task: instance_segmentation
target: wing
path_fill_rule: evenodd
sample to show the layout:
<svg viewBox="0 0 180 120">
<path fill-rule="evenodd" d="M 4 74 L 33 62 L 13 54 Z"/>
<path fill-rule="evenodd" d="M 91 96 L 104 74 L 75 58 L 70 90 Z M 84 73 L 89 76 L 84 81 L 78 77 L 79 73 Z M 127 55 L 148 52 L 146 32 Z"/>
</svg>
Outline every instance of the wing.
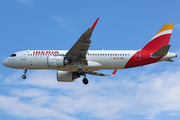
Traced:
<svg viewBox="0 0 180 120">
<path fill-rule="evenodd" d="M 112 76 L 116 74 L 117 70 L 116 68 L 111 75 L 109 75 L 105 74 L 92 71 L 88 72 L 85 72 L 88 74 L 100 76 Z"/>
<path fill-rule="evenodd" d="M 80 62 L 80 64 L 84 64 L 87 65 L 86 55 L 89 48 L 90 45 L 91 47 L 91 42 L 90 38 L 93 31 L 99 19 L 98 17 L 96 20 L 86 32 L 84 32 L 74 45 L 72 47 L 66 54 L 66 57 L 73 62 L 73 61 L 76 62 L 74 61 L 79 60 Z"/>
</svg>

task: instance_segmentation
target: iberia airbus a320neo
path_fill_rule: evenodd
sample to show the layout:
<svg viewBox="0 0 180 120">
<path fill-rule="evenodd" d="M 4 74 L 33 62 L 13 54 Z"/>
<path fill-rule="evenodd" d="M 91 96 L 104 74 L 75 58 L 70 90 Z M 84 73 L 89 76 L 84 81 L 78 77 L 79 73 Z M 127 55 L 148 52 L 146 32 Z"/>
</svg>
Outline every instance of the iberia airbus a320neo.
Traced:
<svg viewBox="0 0 180 120">
<path fill-rule="evenodd" d="M 84 76 L 83 80 L 82 80 L 84 84 L 88 84 L 88 79 L 86 78 L 86 74 L 101 76 L 108 76 L 115 75 L 117 69 L 123 69 L 141 66 L 157 62 L 164 61 L 168 61 L 173 62 L 172 58 L 177 57 L 177 54 L 169 52 L 168 51 L 170 47 L 169 42 L 172 31 L 174 24 L 165 24 L 155 35 L 150 41 L 149 43 L 145 45 L 142 49 L 138 50 L 88 50 L 91 45 L 91 41 L 90 38 L 93 31 L 99 19 L 98 17 L 89 29 L 85 31 L 77 41 L 71 48 L 70 50 L 30 50 L 17 52 L 13 54 L 9 57 L 4 60 L 2 64 L 7 67 L 19 69 L 24 69 L 24 73 L 21 78 L 26 79 L 26 73 L 28 69 L 53 69 L 57 70 L 57 80 L 63 82 L 71 82 L 78 78 L 82 75 Z M 104 69 L 114 69 L 114 72 L 110 75 L 108 75 L 96 72 L 95 71 Z"/>
</svg>

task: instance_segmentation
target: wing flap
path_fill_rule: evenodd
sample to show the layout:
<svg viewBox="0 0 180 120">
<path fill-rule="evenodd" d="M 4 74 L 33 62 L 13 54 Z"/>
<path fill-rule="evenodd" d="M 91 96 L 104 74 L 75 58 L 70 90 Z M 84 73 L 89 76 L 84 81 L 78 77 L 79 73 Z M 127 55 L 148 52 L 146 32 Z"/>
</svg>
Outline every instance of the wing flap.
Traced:
<svg viewBox="0 0 180 120">
<path fill-rule="evenodd" d="M 116 74 L 117 70 L 116 68 L 111 75 L 109 75 L 97 72 L 93 71 L 85 72 L 88 74 L 99 76 L 114 76 Z"/>
</svg>

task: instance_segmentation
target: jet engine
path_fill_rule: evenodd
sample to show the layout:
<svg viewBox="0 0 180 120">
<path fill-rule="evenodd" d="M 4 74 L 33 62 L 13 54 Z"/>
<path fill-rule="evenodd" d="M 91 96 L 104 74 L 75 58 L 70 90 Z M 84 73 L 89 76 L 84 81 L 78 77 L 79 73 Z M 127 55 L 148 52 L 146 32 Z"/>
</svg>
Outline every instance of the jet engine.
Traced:
<svg viewBox="0 0 180 120">
<path fill-rule="evenodd" d="M 80 77 L 80 74 L 79 76 L 76 72 L 62 71 L 57 71 L 57 81 L 62 82 L 73 82 L 75 78 L 76 79 Z"/>
<path fill-rule="evenodd" d="M 60 68 L 58 67 L 64 67 L 68 62 L 68 60 L 63 56 L 48 56 L 47 61 L 47 63 L 48 67 L 53 68 L 58 68 L 56 67 Z"/>
</svg>

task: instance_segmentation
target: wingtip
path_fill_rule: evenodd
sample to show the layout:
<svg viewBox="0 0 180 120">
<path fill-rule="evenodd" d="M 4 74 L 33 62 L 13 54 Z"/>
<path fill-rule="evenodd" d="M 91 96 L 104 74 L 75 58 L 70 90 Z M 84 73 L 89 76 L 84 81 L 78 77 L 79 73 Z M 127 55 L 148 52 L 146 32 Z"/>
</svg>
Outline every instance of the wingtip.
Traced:
<svg viewBox="0 0 180 120">
<path fill-rule="evenodd" d="M 115 75 L 117 71 L 117 69 L 115 69 L 111 75 Z"/>
<path fill-rule="evenodd" d="M 99 19 L 99 17 L 98 17 L 95 22 L 91 25 L 90 29 L 94 29 Z"/>
</svg>

